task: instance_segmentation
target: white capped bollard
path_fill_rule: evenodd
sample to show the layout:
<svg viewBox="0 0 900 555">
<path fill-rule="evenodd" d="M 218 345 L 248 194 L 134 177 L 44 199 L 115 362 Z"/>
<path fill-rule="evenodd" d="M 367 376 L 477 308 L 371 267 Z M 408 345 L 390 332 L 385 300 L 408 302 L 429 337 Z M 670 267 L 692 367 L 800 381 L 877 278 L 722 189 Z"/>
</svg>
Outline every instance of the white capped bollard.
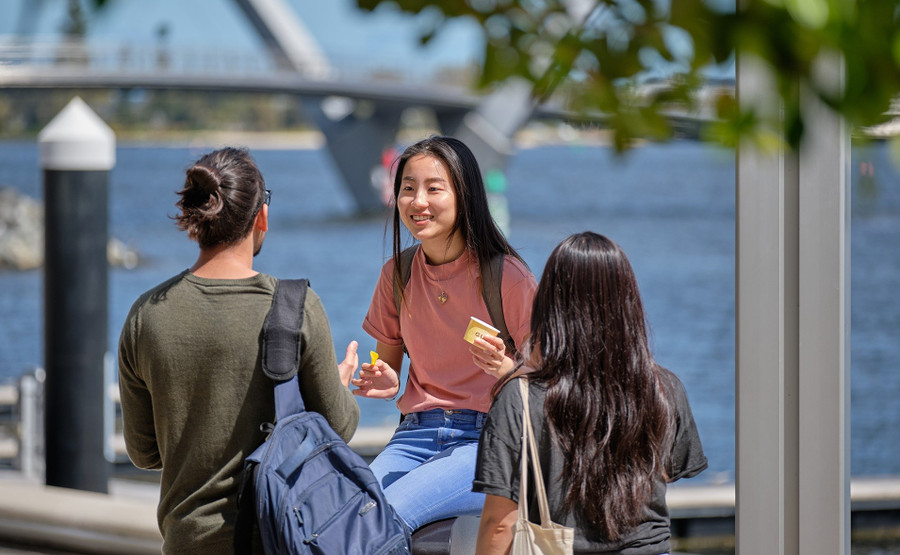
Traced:
<svg viewBox="0 0 900 555">
<path fill-rule="evenodd" d="M 107 493 L 110 466 L 104 455 L 104 356 L 108 349 L 108 175 L 115 163 L 115 136 L 111 129 L 80 98 L 76 97 L 39 133 L 40 161 L 44 178 L 45 224 L 44 307 L 45 424 L 46 484 Z"/>
</svg>

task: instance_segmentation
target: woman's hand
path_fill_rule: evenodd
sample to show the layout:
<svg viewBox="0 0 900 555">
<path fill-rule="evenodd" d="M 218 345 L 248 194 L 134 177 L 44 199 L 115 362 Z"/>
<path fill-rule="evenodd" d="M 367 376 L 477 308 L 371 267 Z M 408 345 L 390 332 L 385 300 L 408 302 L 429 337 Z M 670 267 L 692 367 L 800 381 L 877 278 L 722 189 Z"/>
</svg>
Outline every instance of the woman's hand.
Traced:
<svg viewBox="0 0 900 555">
<path fill-rule="evenodd" d="M 502 338 L 491 336 L 476 337 L 474 345 L 468 348 L 473 356 L 473 362 L 486 373 L 498 379 L 502 377 L 514 367 L 514 361 L 505 354 L 505 346 Z"/>
<path fill-rule="evenodd" d="M 367 363 L 363 363 L 360 370 L 358 379 L 351 380 L 351 383 L 359 389 L 352 390 L 353 394 L 361 397 L 381 399 L 390 399 L 396 396 L 399 391 L 399 373 L 383 360 L 379 359 L 373 364 Z"/>
<path fill-rule="evenodd" d="M 352 394 L 363 397 L 381 399 L 393 399 L 399 392 L 400 371 L 404 354 L 402 345 L 389 345 L 379 341 L 376 345 L 376 350 L 379 357 L 375 364 L 363 363 L 359 374 L 359 378 L 350 382 L 359 389 L 352 390 Z"/>
</svg>

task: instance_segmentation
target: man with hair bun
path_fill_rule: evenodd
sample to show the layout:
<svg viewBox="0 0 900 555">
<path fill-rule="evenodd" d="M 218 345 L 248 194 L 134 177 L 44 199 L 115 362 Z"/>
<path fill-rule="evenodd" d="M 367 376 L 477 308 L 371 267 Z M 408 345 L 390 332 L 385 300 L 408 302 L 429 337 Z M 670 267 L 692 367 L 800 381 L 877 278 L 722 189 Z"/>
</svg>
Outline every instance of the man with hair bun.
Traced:
<svg viewBox="0 0 900 555">
<path fill-rule="evenodd" d="M 176 225 L 199 244 L 200 252 L 194 265 L 143 294 L 134 303 L 124 323 L 119 342 L 119 377 L 126 449 L 136 467 L 161 471 L 161 492 L 157 515 L 165 553 L 216 554 L 247 551 L 234 542 L 247 536 L 237 532 L 239 486 L 244 460 L 267 437 L 259 424 L 275 420 L 273 382 L 261 372 L 262 325 L 272 302 L 277 278 L 253 270 L 253 258 L 260 251 L 267 231 L 270 193 L 251 155 L 245 150 L 226 147 L 203 156 L 187 170 L 183 188 L 178 193 Z M 301 336 L 300 387 L 307 409 L 322 414 L 342 438 L 349 441 L 358 424 L 359 408 L 347 386 L 358 364 L 356 341 L 349 344 L 343 363 L 337 364 L 329 323 L 319 296 L 311 289 L 307 292 Z M 262 553 L 257 529 L 251 534 L 253 553 Z"/>
</svg>

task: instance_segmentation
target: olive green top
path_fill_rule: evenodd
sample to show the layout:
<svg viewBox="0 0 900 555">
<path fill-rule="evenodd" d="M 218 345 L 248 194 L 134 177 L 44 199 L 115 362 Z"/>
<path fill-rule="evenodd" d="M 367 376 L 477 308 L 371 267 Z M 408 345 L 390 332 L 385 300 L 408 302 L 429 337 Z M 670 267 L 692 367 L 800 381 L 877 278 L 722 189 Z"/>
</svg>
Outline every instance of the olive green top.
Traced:
<svg viewBox="0 0 900 555">
<path fill-rule="evenodd" d="M 129 457 L 140 468 L 161 470 L 161 494 L 157 515 L 166 553 L 230 553 L 237 510 L 237 496 L 244 459 L 266 438 L 259 424 L 274 421 L 273 383 L 261 370 L 262 326 L 273 299 L 276 278 L 262 273 L 250 278 L 229 280 L 201 278 L 186 271 L 144 293 L 133 305 L 123 327 L 119 344 L 119 380 L 126 446 Z M 359 408 L 349 389 L 341 383 L 328 320 L 320 299 L 310 288 L 306 298 L 301 336 L 300 388 L 307 410 L 321 413 L 341 437 L 348 441 L 358 425 Z"/>
</svg>

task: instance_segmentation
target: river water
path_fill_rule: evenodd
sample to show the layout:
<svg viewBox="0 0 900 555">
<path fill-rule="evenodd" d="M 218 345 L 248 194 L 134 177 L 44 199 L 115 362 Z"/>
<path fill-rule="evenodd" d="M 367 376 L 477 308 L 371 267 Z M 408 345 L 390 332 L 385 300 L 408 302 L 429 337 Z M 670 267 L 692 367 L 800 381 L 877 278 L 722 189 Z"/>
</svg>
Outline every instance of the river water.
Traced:
<svg viewBox="0 0 900 555">
<path fill-rule="evenodd" d="M 680 376 L 686 387 L 711 466 L 698 480 L 724 482 L 734 481 L 734 153 L 694 142 L 641 146 L 620 159 L 605 147 L 574 144 L 521 149 L 508 168 L 508 201 L 511 218 L 510 239 L 538 277 L 551 250 L 567 234 L 589 229 L 606 234 L 624 246 L 636 270 L 651 325 L 655 357 Z M 851 462 L 853 476 L 900 474 L 900 442 L 895 441 L 900 422 L 900 305 L 896 292 L 900 276 L 900 178 L 883 144 L 853 149 L 851 277 L 851 363 L 852 367 Z M 358 339 L 363 353 L 375 344 L 360 328 L 379 270 L 391 252 L 387 217 L 354 218 L 352 202 L 324 150 L 253 150 L 273 195 L 269 232 L 255 269 L 282 277 L 308 277 L 328 311 L 339 359 L 349 340 Z M 185 167 L 205 152 L 205 148 L 125 145 L 117 149 L 117 163 L 110 177 L 110 234 L 141 252 L 142 262 L 135 270 L 112 268 L 110 274 L 109 346 L 114 353 L 120 327 L 133 300 L 142 292 L 194 263 L 197 247 L 175 228 L 170 218 Z M 41 275 L 39 271 L 0 272 L 0 382 L 13 379 L 43 360 Z M 35 197 L 42 197 L 37 148 L 34 143 L 0 142 L 0 183 Z M 394 424 L 398 416 L 393 404 L 362 399 L 362 425 Z M 872 162 L 874 178 L 860 172 L 862 162 Z"/>
</svg>

